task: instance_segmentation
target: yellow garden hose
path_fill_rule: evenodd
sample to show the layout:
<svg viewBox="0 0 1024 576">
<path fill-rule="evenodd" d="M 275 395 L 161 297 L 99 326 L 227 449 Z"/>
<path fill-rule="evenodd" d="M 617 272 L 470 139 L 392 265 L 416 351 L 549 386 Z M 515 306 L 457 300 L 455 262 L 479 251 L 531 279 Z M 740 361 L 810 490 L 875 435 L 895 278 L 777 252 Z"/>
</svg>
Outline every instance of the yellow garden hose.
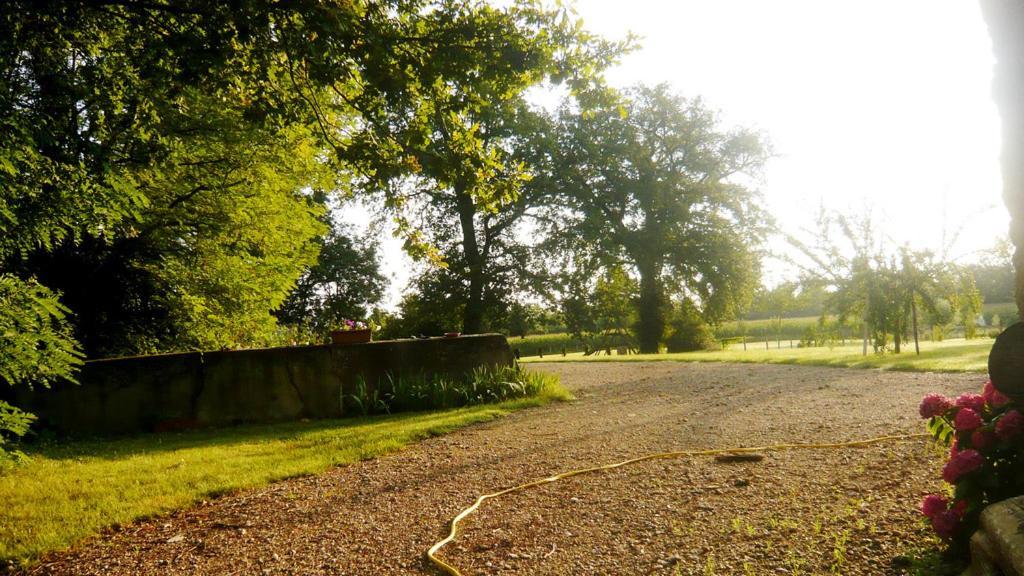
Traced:
<svg viewBox="0 0 1024 576">
<path fill-rule="evenodd" d="M 836 443 L 804 444 L 779 444 L 766 446 L 688 451 L 679 451 L 649 454 L 616 463 L 570 471 L 522 484 L 492 493 L 479 496 L 473 504 L 459 513 L 450 523 L 450 531 L 447 537 L 431 546 L 426 553 L 427 558 L 439 569 L 452 576 L 463 576 L 459 570 L 436 556 L 443 547 L 455 539 L 459 523 L 479 508 L 484 501 L 578 475 L 616 468 L 649 460 L 702 456 L 707 456 L 802 449 L 829 449 L 859 447 L 887 442 L 902 441 L 932 436 L 926 433 L 885 436 L 864 440 Z"/>
</svg>

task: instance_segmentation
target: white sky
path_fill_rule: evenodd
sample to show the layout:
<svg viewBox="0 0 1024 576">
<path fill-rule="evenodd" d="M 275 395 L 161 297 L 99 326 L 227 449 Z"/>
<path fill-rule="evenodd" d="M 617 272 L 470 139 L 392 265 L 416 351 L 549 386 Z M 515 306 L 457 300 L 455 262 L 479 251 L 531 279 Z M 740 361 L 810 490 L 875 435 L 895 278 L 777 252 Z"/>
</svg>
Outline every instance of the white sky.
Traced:
<svg viewBox="0 0 1024 576">
<path fill-rule="evenodd" d="M 1007 230 L 1008 216 L 1002 204 L 998 161 L 999 119 L 990 95 L 992 58 L 990 42 L 976 1 L 965 0 L 578 0 L 576 7 L 587 28 L 609 38 L 622 38 L 629 30 L 640 36 L 640 48 L 606 74 L 613 85 L 668 83 L 685 96 L 700 96 L 729 123 L 755 127 L 767 133 L 778 155 L 769 165 L 761 189 L 768 208 L 782 228 L 793 233 L 810 225 L 818 206 L 857 213 L 870 207 L 894 242 L 939 251 L 943 238 L 962 226 L 964 231 L 949 254 L 956 258 L 990 246 Z M 404 286 L 409 265 L 395 242 L 387 242 L 385 267 L 396 276 L 388 302 L 394 305 Z M 769 278 L 786 274 L 781 267 L 769 264 Z M 772 248 L 786 250 L 780 242 Z"/>
</svg>

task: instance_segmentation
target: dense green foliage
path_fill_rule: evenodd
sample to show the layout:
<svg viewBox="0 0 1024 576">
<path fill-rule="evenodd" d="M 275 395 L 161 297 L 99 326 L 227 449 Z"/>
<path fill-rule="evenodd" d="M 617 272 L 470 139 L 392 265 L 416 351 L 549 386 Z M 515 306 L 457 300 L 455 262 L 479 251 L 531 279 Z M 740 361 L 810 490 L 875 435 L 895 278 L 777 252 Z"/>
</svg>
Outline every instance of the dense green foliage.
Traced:
<svg viewBox="0 0 1024 576">
<path fill-rule="evenodd" d="M 668 353 L 687 352 L 701 350 L 714 349 L 718 347 L 718 342 L 711 328 L 706 322 L 699 309 L 688 300 L 684 300 L 681 304 L 675 307 L 669 322 L 669 328 L 670 332 L 666 340 L 666 348 Z"/>
<path fill-rule="evenodd" d="M 67 308 L 60 303 L 53 292 L 31 279 L 23 281 L 8 275 L 0 275 L 0 381 L 15 384 L 21 383 L 47 385 L 55 380 L 71 376 L 73 369 L 81 363 L 81 355 L 70 336 L 69 329 L 64 321 L 68 313 Z"/>
<path fill-rule="evenodd" d="M 17 440 L 27 433 L 31 424 L 35 419 L 34 415 L 25 412 L 3 401 L 0 401 L 0 473 L 12 462 L 18 462 L 24 459 L 24 454 L 17 450 L 8 450 L 5 445 L 12 440 Z"/>
<path fill-rule="evenodd" d="M 391 142 L 401 153 L 397 170 L 393 160 L 372 149 L 357 164 L 370 176 L 365 184 L 374 192 L 386 192 L 386 205 L 403 231 L 415 230 L 406 246 L 414 256 L 427 256 L 440 265 L 418 280 L 418 293 L 431 300 L 437 292 L 446 294 L 447 305 L 459 307 L 459 325 L 446 324 L 447 329 L 475 333 L 504 323 L 511 295 L 528 287 L 528 250 L 516 236 L 521 220 L 551 195 L 550 191 L 526 185 L 541 170 L 548 155 L 547 116 L 527 103 L 527 90 L 544 82 L 563 83 L 575 92 L 599 80 L 599 74 L 627 46 L 591 36 L 565 12 L 549 13 L 517 7 L 506 13 L 484 4 L 472 4 L 474 47 L 488 53 L 470 81 L 446 84 L 433 90 L 423 106 L 385 111 L 388 122 L 376 124 L 380 138 L 391 136 Z M 437 320 L 418 315 L 417 301 L 407 301 L 401 315 L 414 327 L 437 326 Z M 404 124 L 410 116 L 424 118 L 430 129 L 394 131 L 391 126 Z M 456 10 L 442 10 L 440 15 L 458 21 L 467 16 Z"/>
<path fill-rule="evenodd" d="M 580 340 L 601 340 L 617 336 L 628 336 L 630 331 L 636 320 L 635 304 L 638 292 L 638 283 L 628 275 L 623 266 L 613 264 L 607 267 L 597 279 L 592 290 L 588 290 L 586 284 L 580 283 L 562 300 L 562 313 L 570 333 Z"/>
<path fill-rule="evenodd" d="M 275 313 L 280 322 L 296 327 L 299 336 L 305 336 L 322 342 L 331 329 L 339 328 L 344 319 L 369 319 L 373 306 L 382 298 L 385 287 L 385 279 L 381 272 L 377 245 L 368 239 L 357 239 L 336 229 L 319 240 L 320 248 L 317 262 L 305 270 L 286 301 Z"/>
<path fill-rule="evenodd" d="M 0 383 L 46 386 L 57 379 L 73 377 L 73 371 L 81 362 L 81 354 L 64 320 L 68 312 L 52 292 L 32 279 L 23 281 L 5 274 L 0 274 Z M 12 456 L 17 457 L 19 453 L 5 449 L 5 444 L 24 435 L 34 417 L 0 400 L 0 468 Z"/>
<path fill-rule="evenodd" d="M 478 219 L 514 202 L 525 176 L 520 162 L 510 150 L 516 131 L 505 126 L 523 110 L 523 91 L 544 80 L 586 83 L 621 47 L 587 35 L 566 11 L 524 2 L 501 9 L 467 0 L 279 4 L 263 0 L 236 5 L 172 0 L 152 3 L 8 2 L 0 13 L 0 151 L 0 269 L 13 284 L 38 279 L 75 314 L 65 317 L 88 356 L 259 344 L 279 338 L 274 309 L 294 320 L 297 305 L 325 285 L 315 281 L 317 253 L 334 234 L 321 224 L 330 197 L 344 198 L 354 190 L 378 193 L 395 214 L 412 253 L 430 254 L 429 238 L 408 219 L 410 182 L 419 182 L 442 197 L 455 191 Z M 362 312 L 375 298 L 369 289 L 358 304 L 309 304 L 336 314 Z M 304 294 L 285 300 L 301 275 Z M 58 329 L 69 351 L 76 349 L 63 326 Z"/>
</svg>

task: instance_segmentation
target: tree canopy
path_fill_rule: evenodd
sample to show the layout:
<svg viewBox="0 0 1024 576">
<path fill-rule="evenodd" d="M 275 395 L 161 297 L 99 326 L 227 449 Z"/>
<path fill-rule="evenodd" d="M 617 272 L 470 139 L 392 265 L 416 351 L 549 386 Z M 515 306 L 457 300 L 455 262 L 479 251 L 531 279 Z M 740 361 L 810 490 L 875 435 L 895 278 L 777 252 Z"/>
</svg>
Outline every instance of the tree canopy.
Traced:
<svg viewBox="0 0 1024 576">
<path fill-rule="evenodd" d="M 300 276 L 314 266 L 325 230 L 321 220 L 330 198 L 374 189 L 395 212 L 412 253 L 428 254 L 430 245 L 398 209 L 407 204 L 403 178 L 430 178 L 441 187 L 472 180 L 463 194 L 480 213 L 513 200 L 519 169 L 506 150 L 479 129 L 483 118 L 520 105 L 523 90 L 543 80 L 580 82 L 619 48 L 587 34 L 566 10 L 522 2 L 501 9 L 470 0 L 278 3 L 265 0 L 228 4 L 188 0 L 72 2 L 14 0 L 0 9 L 0 125 L 6 137 L 0 144 L 0 262 L 6 290 L 63 312 L 40 324 L 6 307 L 4 322 L 54 330 L 33 335 L 39 342 L 64 340 L 65 357 L 75 357 L 80 346 L 67 338 L 67 320 L 89 355 L 258 344 L 274 337 L 275 315 Z"/>
<path fill-rule="evenodd" d="M 621 94 L 600 90 L 581 98 L 579 107 L 566 105 L 560 113 L 554 182 L 565 200 L 565 209 L 557 209 L 556 233 L 568 237 L 579 249 L 595 251 L 603 261 L 627 263 L 639 277 L 638 336 L 641 352 L 657 352 L 665 333 L 668 305 L 672 296 L 688 297 L 697 303 L 706 318 L 714 320 L 732 315 L 748 300 L 758 280 L 759 258 L 756 250 L 766 231 L 766 216 L 751 185 L 770 153 L 760 134 L 742 129 L 724 130 L 716 115 L 699 100 L 688 100 L 671 93 L 666 86 L 640 87 Z"/>
<path fill-rule="evenodd" d="M 0 10 L 0 206 L 0 299 L 12 305 L 0 307 L 0 378 L 14 385 L 70 377 L 82 357 L 273 344 L 303 334 L 315 339 L 344 317 L 387 317 L 375 308 L 385 291 L 375 246 L 334 225 L 333 210 L 354 198 L 371 203 L 393 221 L 408 253 L 426 264 L 387 330 L 399 336 L 457 330 L 473 332 L 513 325 L 525 332 L 538 300 L 579 290 L 580 317 L 567 322 L 573 330 L 638 334 L 642 350 L 658 350 L 671 309 L 679 312 L 674 333 L 733 315 L 748 298 L 758 274 L 758 252 L 766 222 L 753 190 L 769 151 L 759 133 L 724 128 L 702 102 L 678 97 L 662 86 L 618 92 L 603 86 L 602 72 L 633 46 L 632 38 L 612 42 L 588 33 L 569 8 L 522 0 L 500 8 L 479 0 L 400 0 L 339 2 L 251 0 L 227 4 L 192 0 L 10 1 Z M 533 103 L 530 90 L 559 86 L 566 103 L 556 115 Z"/>
</svg>

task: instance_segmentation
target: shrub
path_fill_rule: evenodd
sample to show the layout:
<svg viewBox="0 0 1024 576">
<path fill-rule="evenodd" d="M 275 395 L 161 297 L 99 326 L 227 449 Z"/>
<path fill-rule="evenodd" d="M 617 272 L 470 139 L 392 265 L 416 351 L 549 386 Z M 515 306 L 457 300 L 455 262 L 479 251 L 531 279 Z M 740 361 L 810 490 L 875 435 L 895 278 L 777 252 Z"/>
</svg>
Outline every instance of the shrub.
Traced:
<svg viewBox="0 0 1024 576">
<path fill-rule="evenodd" d="M 985 506 L 1024 493 L 1024 418 L 1021 406 L 999 392 L 988 380 L 981 394 L 964 394 L 954 400 L 937 394 L 929 394 L 920 402 L 920 416 L 928 420 L 928 429 L 940 443 L 950 447 L 949 458 L 943 469 L 943 479 L 952 487 L 948 495 L 934 494 L 927 496 L 922 503 L 921 512 L 927 517 L 936 533 L 950 545 L 950 550 L 958 552 L 966 550 L 969 539 L 977 527 L 980 514 Z"/>
<path fill-rule="evenodd" d="M 67 320 L 68 309 L 59 303 L 58 295 L 33 280 L 22 280 L 6 274 L 0 274 L 0 385 L 47 385 L 61 379 L 72 379 L 75 371 L 82 361 L 82 352 L 71 334 L 71 328 Z M 32 416 L 0 401 L 0 464 L 20 455 L 6 452 L 4 445 L 27 432 Z"/>
<path fill-rule="evenodd" d="M 675 314 L 670 323 L 671 332 L 666 341 L 666 345 L 668 353 L 715 349 L 717 343 L 714 333 L 694 306 L 688 302 L 684 302 Z"/>
<path fill-rule="evenodd" d="M 30 424 L 35 420 L 35 416 L 19 409 L 0 400 L 0 471 L 12 462 L 17 462 L 25 458 L 24 454 L 19 451 L 5 449 L 5 445 L 12 440 L 16 440 L 28 432 Z"/>
</svg>

